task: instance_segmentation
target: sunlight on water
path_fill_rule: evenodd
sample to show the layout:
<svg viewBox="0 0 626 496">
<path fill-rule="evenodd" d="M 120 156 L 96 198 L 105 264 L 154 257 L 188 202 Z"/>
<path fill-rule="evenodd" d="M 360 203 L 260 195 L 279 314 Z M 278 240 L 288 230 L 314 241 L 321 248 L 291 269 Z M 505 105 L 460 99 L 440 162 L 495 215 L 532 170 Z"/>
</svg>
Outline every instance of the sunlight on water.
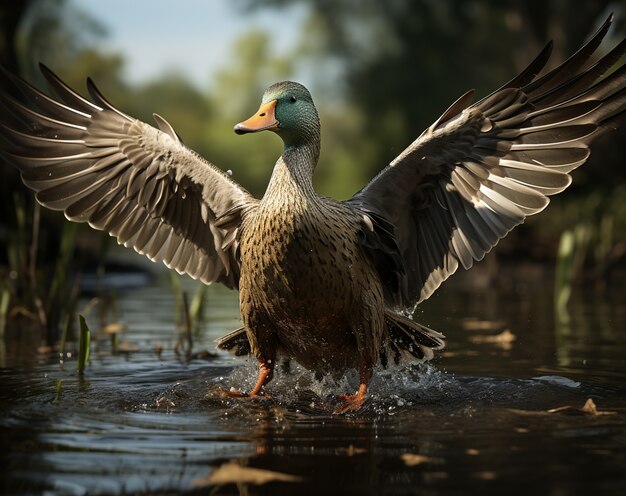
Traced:
<svg viewBox="0 0 626 496">
<path fill-rule="evenodd" d="M 534 474 L 533 487 L 540 485 L 566 495 L 592 481 L 595 487 L 612 488 L 625 479 L 626 429 L 626 336 L 626 305 L 578 303 L 567 328 L 554 324 L 544 286 L 527 292 L 529 302 L 515 294 L 499 293 L 495 301 L 480 294 L 447 289 L 418 315 L 424 323 L 448 335 L 448 347 L 430 363 L 376 369 L 365 407 L 353 415 L 333 416 L 338 394 L 354 392 L 359 382 L 356 372 L 317 380 L 313 373 L 292 362 L 288 371 L 278 363 L 274 378 L 267 388 L 270 399 L 234 399 L 223 396 L 222 389 L 250 390 L 258 375 L 256 360 L 206 354 L 188 360 L 174 349 L 178 336 L 173 321 L 174 309 L 168 286 L 156 286 L 136 291 L 121 299 L 120 318 L 127 328 L 121 337 L 130 351 L 113 355 L 108 337 L 94 333 L 92 359 L 82 380 L 76 375 L 76 356 L 65 357 L 62 365 L 55 354 L 32 357 L 31 349 L 8 343 L 0 373 L 0 427 L 4 437 L 4 464 L 11 474 L 3 482 L 7 494 L 82 494 L 177 493 L 189 490 L 230 459 L 247 466 L 304 477 L 304 485 L 272 484 L 270 494 L 324 494 L 339 486 L 344 494 L 400 493 L 407 487 L 427 487 L 434 494 L 472 490 L 495 493 L 527 494 L 530 489 L 522 483 L 528 470 Z M 209 316 L 203 331 L 194 336 L 194 351 L 214 351 L 213 340 L 240 325 L 236 294 L 211 287 L 209 294 Z M 583 413 L 581 408 L 590 397 L 597 405 L 598 415 Z M 265 494 L 263 487 L 245 486 L 248 494 Z M 228 490 L 217 489 L 215 494 L 232 494 Z M 63 384 L 60 396 L 57 391 L 57 380 Z"/>
<path fill-rule="evenodd" d="M 378 367 L 370 385 L 366 406 L 356 416 L 365 416 L 376 414 L 392 414 L 400 408 L 433 407 L 451 412 L 457 409 L 463 409 L 469 404 L 482 405 L 531 406 L 550 398 L 568 400 L 573 389 L 580 389 L 582 384 L 566 377 L 554 376 L 545 376 L 523 379 L 459 376 L 444 371 L 431 364 L 424 364 L 393 367 L 386 370 Z M 351 393 L 358 388 L 358 376 L 354 370 L 337 379 L 329 375 L 317 380 L 312 372 L 292 363 L 289 372 L 278 370 L 273 380 L 266 388 L 271 399 L 266 402 L 297 412 L 304 411 L 310 413 L 331 413 L 337 404 L 336 395 L 343 393 Z M 213 384 L 209 385 L 208 397 L 218 397 L 221 390 L 237 389 L 245 391 L 253 387 L 256 380 L 257 366 L 255 360 L 249 359 L 232 370 L 228 375 L 217 377 Z M 224 399 L 224 405 L 228 406 L 252 400 Z"/>
</svg>

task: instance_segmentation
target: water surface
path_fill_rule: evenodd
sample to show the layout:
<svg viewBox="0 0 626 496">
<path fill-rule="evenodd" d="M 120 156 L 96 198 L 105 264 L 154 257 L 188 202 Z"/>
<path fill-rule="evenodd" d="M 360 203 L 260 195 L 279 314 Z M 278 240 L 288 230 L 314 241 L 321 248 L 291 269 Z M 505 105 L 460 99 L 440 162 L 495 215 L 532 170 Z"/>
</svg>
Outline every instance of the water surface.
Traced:
<svg viewBox="0 0 626 496">
<path fill-rule="evenodd" d="M 336 394 L 356 388 L 356 376 L 318 382 L 305 370 L 278 371 L 270 389 L 272 400 L 231 400 L 220 396 L 220 389 L 251 387 L 257 374 L 254 363 L 204 354 L 188 361 L 175 351 L 174 308 L 167 282 L 119 294 L 119 320 L 127 326 L 120 338 L 126 351 L 112 355 L 109 337 L 95 333 L 91 361 L 82 380 L 77 376 L 75 357 L 35 352 L 28 338 L 6 340 L 0 350 L 0 400 L 3 478 L 0 487 L 8 494 L 340 494 L 344 495 L 489 493 L 494 494 L 623 494 L 626 489 L 626 306 L 620 285 L 575 294 L 568 315 L 555 319 L 552 304 L 552 285 L 549 277 L 515 278 L 496 288 L 479 290 L 451 281 L 416 313 L 417 320 L 447 334 L 447 348 L 431 364 L 381 371 L 376 375 L 366 407 L 355 415 L 332 416 Z M 208 319 L 194 342 L 194 351 L 214 350 L 213 339 L 239 326 L 236 294 L 217 287 L 210 287 Z M 591 397 L 601 415 L 585 414 L 579 410 Z M 257 485 L 259 474 L 277 476 L 288 479 Z M 227 478 L 215 486 L 210 479 L 219 473 Z M 91 318 L 91 330 L 98 331 L 97 319 Z M 241 482 L 227 484 L 229 474 Z M 234 474 L 233 463 L 242 470 Z"/>
</svg>

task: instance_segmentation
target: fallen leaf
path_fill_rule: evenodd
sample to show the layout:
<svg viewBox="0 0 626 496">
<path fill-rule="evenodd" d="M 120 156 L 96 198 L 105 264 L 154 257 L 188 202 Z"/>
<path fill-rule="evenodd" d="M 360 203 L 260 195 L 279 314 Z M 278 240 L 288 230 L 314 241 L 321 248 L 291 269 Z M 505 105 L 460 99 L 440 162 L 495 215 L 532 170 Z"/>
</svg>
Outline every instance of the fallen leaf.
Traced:
<svg viewBox="0 0 626 496">
<path fill-rule="evenodd" d="M 469 449 L 466 449 L 465 453 L 468 455 L 474 456 L 479 454 L 480 453 L 479 450 L 471 448 L 467 448 Z"/>
<path fill-rule="evenodd" d="M 501 328 L 506 324 L 502 321 L 493 321 L 481 320 L 474 318 L 469 318 L 461 320 L 461 325 L 464 330 L 475 331 L 481 331 L 496 330 Z"/>
<path fill-rule="evenodd" d="M 415 466 L 426 463 L 442 463 L 442 459 L 419 454 L 406 453 L 402 455 L 401 454 L 401 458 L 407 466 Z"/>
<path fill-rule="evenodd" d="M 589 415 L 593 416 L 608 415 L 614 415 L 618 412 L 610 411 L 599 411 L 596 406 L 594 401 L 590 397 L 581 408 L 574 407 L 570 405 L 555 408 L 548 410 L 548 413 L 563 413 L 573 415 Z"/>
<path fill-rule="evenodd" d="M 596 406 L 594 401 L 589 397 L 581 409 L 581 411 L 587 414 L 592 415 L 614 415 L 618 413 L 614 411 L 602 411 L 598 410 Z"/>
<path fill-rule="evenodd" d="M 581 409 L 582 412 L 592 415 L 599 415 L 600 413 L 597 409 L 597 408 L 594 401 L 590 398 L 589 397 Z"/>
<path fill-rule="evenodd" d="M 338 448 L 336 451 L 339 453 L 345 454 L 350 457 L 356 455 L 365 453 L 368 450 L 361 448 L 357 448 L 353 445 L 351 444 L 346 448 Z"/>
<path fill-rule="evenodd" d="M 101 331 L 108 334 L 115 334 L 120 333 L 125 330 L 125 325 L 124 325 L 120 323 L 110 323 L 101 328 Z"/>
<path fill-rule="evenodd" d="M 275 481 L 288 482 L 298 482 L 303 480 L 301 477 L 283 473 L 250 467 L 242 466 L 235 462 L 228 462 L 215 469 L 208 477 L 194 480 L 191 484 L 195 487 L 202 487 L 214 485 L 221 485 L 235 483 L 244 483 L 260 485 Z"/>
<path fill-rule="evenodd" d="M 498 346 L 505 350 L 511 349 L 513 342 L 518 338 L 509 330 L 507 329 L 496 335 L 478 335 L 469 337 L 469 341 L 475 344 L 493 344 Z"/>
</svg>

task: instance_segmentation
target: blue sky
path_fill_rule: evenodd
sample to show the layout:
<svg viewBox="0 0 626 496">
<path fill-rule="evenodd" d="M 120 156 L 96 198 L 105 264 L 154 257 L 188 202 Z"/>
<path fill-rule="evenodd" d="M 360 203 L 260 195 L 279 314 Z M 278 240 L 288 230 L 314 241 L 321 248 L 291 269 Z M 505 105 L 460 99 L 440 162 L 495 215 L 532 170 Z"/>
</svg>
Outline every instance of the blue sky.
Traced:
<svg viewBox="0 0 626 496">
<path fill-rule="evenodd" d="M 208 88 L 215 73 L 222 67 L 226 66 L 233 42 L 248 30 L 261 28 L 271 34 L 273 49 L 281 53 L 297 42 L 302 21 L 306 15 L 306 8 L 300 5 L 286 10 L 260 9 L 249 12 L 240 7 L 244 3 L 231 0 L 179 0 L 175 1 L 155 0 L 72 0 L 73 5 L 79 8 L 101 23 L 108 33 L 101 45 L 101 49 L 123 53 L 126 60 L 126 75 L 130 82 L 144 82 L 173 69 L 183 73 L 200 88 Z"/>
</svg>

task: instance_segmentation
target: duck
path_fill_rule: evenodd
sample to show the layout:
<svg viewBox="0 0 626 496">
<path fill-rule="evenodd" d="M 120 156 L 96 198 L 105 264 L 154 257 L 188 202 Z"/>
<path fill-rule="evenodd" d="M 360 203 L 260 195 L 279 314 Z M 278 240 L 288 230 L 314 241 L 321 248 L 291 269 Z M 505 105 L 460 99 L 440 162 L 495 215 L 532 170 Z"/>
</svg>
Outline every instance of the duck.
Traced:
<svg viewBox="0 0 626 496">
<path fill-rule="evenodd" d="M 66 218 L 108 233 L 122 245 L 204 283 L 218 282 L 238 291 L 243 327 L 219 339 L 218 347 L 239 356 L 252 355 L 258 362 L 258 378 L 250 391 L 227 390 L 228 397 L 246 398 L 266 396 L 278 359 L 292 359 L 319 375 L 358 372 L 358 389 L 337 396 L 336 414 L 355 412 L 363 406 L 376 367 L 430 360 L 444 345 L 444 335 L 412 320 L 411 313 L 459 268 L 468 269 L 487 254 L 509 231 L 546 207 L 550 196 L 565 190 L 572 181 L 570 173 L 589 158 L 592 140 L 618 126 L 626 104 L 625 39 L 603 57 L 594 57 L 613 20 L 612 14 L 583 47 L 556 68 L 545 72 L 552 48 L 551 41 L 521 73 L 486 97 L 474 102 L 474 91 L 466 92 L 365 186 L 347 200 L 339 201 L 316 194 L 312 180 L 321 149 L 320 119 L 309 90 L 291 80 L 271 85 L 263 94 L 259 110 L 233 128 L 240 135 L 269 131 L 278 135 L 285 144 L 262 198 L 255 198 L 230 175 L 185 146 L 171 124 L 155 113 L 155 127 L 129 116 L 110 103 L 88 77 L 88 98 L 82 97 L 42 64 L 41 70 L 56 96 L 51 97 L 7 70 L 2 76 L 17 91 L 1 93 L 0 152 L 4 160 L 16 167 L 41 206 L 64 212 Z"/>
</svg>

